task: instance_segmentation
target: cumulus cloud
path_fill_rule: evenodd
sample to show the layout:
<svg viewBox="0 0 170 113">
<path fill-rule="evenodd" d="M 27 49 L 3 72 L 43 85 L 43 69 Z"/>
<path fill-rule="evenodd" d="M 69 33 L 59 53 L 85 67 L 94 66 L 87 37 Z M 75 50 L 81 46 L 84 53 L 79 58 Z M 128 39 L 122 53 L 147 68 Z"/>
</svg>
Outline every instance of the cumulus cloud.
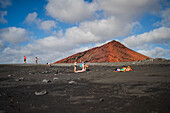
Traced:
<svg viewBox="0 0 170 113">
<path fill-rule="evenodd" d="M 72 43 L 69 43 L 69 41 L 63 38 L 58 38 L 53 36 L 49 36 L 42 39 L 35 40 L 31 43 L 23 47 L 19 48 L 12 48 L 8 47 L 3 50 L 2 53 L 1 57 L 4 57 L 5 59 L 5 60 L 1 62 L 5 62 L 6 61 L 10 63 L 16 62 L 16 58 L 18 63 L 22 63 L 23 61 L 23 56 L 27 56 L 29 64 L 30 63 L 34 63 L 34 57 L 38 57 L 40 62 L 42 63 L 49 62 L 53 62 L 71 54 L 71 50 L 72 50 L 78 46 Z M 0 58 L 0 59 L 1 61 L 2 59 Z"/>
<path fill-rule="evenodd" d="M 52 35 L 60 38 L 63 37 L 64 34 L 62 29 L 58 31 L 53 31 Z"/>
<path fill-rule="evenodd" d="M 1 40 L 0 41 L 0 50 L 1 50 L 6 47 L 5 43 Z"/>
<path fill-rule="evenodd" d="M 95 17 L 97 15 L 97 11 L 103 11 L 105 16 L 107 17 L 111 16 L 115 16 L 118 18 L 124 18 L 124 20 L 131 20 L 135 18 L 137 18 L 142 14 L 147 12 L 152 13 L 156 13 L 161 7 L 159 1 L 160 0 L 122 0 L 92 0 L 94 1 L 90 3 L 83 1 L 85 0 L 48 0 L 48 4 L 46 6 L 46 10 L 49 15 L 54 18 L 58 20 L 63 22 L 74 23 L 80 22 L 87 19 Z"/>
<path fill-rule="evenodd" d="M 30 23 L 34 23 L 39 24 L 41 20 L 37 18 L 37 15 L 39 15 L 35 12 L 31 13 L 29 13 L 25 19 L 26 22 Z"/>
<path fill-rule="evenodd" d="M 56 33 L 55 32 L 56 36 L 52 36 L 46 37 L 42 39 L 35 40 L 31 43 L 21 48 L 7 48 L 3 51 L 3 55 L 10 56 L 9 54 L 14 55 L 17 57 L 18 53 L 22 57 L 20 59 L 19 57 L 17 62 L 22 62 L 22 60 L 21 60 L 24 55 L 28 56 L 28 57 L 30 61 L 34 59 L 33 56 L 37 56 L 41 62 L 46 62 L 51 61 L 53 62 L 65 57 L 81 51 L 86 50 L 90 48 L 92 48 L 92 46 L 86 46 L 90 43 L 101 43 L 110 40 L 112 40 L 112 38 L 116 38 L 120 36 L 125 36 L 132 30 L 133 26 L 137 24 L 136 22 L 132 23 L 124 23 L 117 19 L 113 17 L 110 17 L 110 18 L 85 22 L 80 23 L 80 25 L 76 27 L 72 27 L 67 29 L 63 35 L 63 33 L 62 29 L 60 32 Z M 16 59 L 10 58 L 12 59 L 8 59 L 11 63 L 16 61 Z"/>
<path fill-rule="evenodd" d="M 132 19 L 137 17 L 142 14 L 148 12 L 155 12 L 159 10 L 160 9 L 159 0 L 95 0 L 97 4 L 98 8 L 98 10 L 103 10 L 105 15 L 108 16 L 113 15 L 111 16 L 115 16 L 119 18 L 123 18 L 128 19 L 128 18 Z"/>
<path fill-rule="evenodd" d="M 66 38 L 71 42 L 69 43 L 80 44 L 86 44 L 90 42 L 93 43 L 99 40 L 98 37 L 97 37 L 93 34 L 92 33 L 87 31 L 88 32 L 81 30 L 83 29 L 81 29 L 77 27 L 73 27 L 69 29 L 68 28 L 65 34 L 65 38 Z"/>
<path fill-rule="evenodd" d="M 56 20 L 61 22 L 72 23 L 72 25 L 76 23 L 76 26 L 65 29 L 58 31 L 54 31 L 53 34 L 54 36 L 45 37 L 41 39 L 34 40 L 26 46 L 22 47 L 15 48 L 9 47 L 5 48 L 0 56 L 0 62 L 6 62 L 13 63 L 19 62 L 19 63 L 23 62 L 23 56 L 27 56 L 28 62 L 34 63 L 34 59 L 37 55 L 41 63 L 52 62 L 59 60 L 65 57 L 73 54 L 77 52 L 83 51 L 91 48 L 90 43 L 92 43 L 96 46 L 98 46 L 105 43 L 106 41 L 114 39 L 120 39 L 127 36 L 131 34 L 132 29 L 136 26 L 140 24 L 136 18 L 145 13 L 152 13 L 157 11 L 160 7 L 159 0 L 94 0 L 91 2 L 86 2 L 83 0 L 49 0 L 45 7 L 47 14 Z M 152 31 L 135 36 L 131 36 L 123 40 L 122 39 L 123 43 L 133 48 L 144 45 L 150 43 L 161 43 L 169 41 L 169 37 L 170 29 L 167 27 L 162 27 Z M 23 30 L 14 30 L 15 26 L 11 32 L 9 29 L 11 28 L 3 29 L 0 32 L 0 36 L 2 41 L 0 41 L 0 47 L 4 49 L 3 41 L 6 41 L 12 43 L 19 43 L 23 41 L 23 38 L 25 34 Z M 56 21 L 52 20 L 41 20 L 36 12 L 32 12 L 34 13 L 29 13 L 25 19 L 25 22 L 30 23 L 36 24 L 40 29 L 46 30 L 50 30 L 57 27 Z M 139 52 L 143 53 L 152 57 L 158 52 L 161 53 L 157 56 L 165 55 L 164 53 L 170 51 L 159 47 L 152 49 L 148 50 L 144 50 L 140 49 Z M 162 17 L 166 18 L 161 22 L 163 23 L 168 22 L 168 8 L 165 12 L 162 12 Z M 93 17 L 101 13 L 102 16 Z M 23 32 L 23 34 L 18 32 L 19 31 Z M 15 31 L 15 34 L 12 32 Z"/>
<path fill-rule="evenodd" d="M 83 0 L 71 0 L 67 1 L 63 0 L 48 0 L 48 4 L 46 6 L 46 10 L 49 15 L 54 18 L 58 20 L 63 22 L 76 23 L 85 20 L 94 16 L 94 13 L 97 14 L 96 10 L 97 11 L 103 11 L 105 15 L 105 17 L 101 17 L 101 18 L 83 22 L 80 23 L 79 26 L 70 28 L 66 30 L 65 34 L 64 38 L 65 37 L 69 38 L 73 42 L 81 44 L 93 43 L 100 42 L 116 38 L 124 37 L 131 34 L 132 30 L 135 26 L 140 25 L 139 21 L 134 21 L 134 17 L 135 18 L 142 14 L 146 12 L 150 13 L 155 12 L 160 9 L 159 0 L 146 0 L 140 1 L 132 0 L 130 1 L 126 0 L 122 1 L 118 0 L 109 0 L 105 1 L 101 0 L 95 0 L 90 3 L 86 2 Z"/>
<path fill-rule="evenodd" d="M 133 26 L 137 24 L 137 22 L 131 23 L 123 23 L 119 20 L 113 17 L 110 17 L 110 18 L 85 22 L 80 23 L 80 25 L 76 27 L 72 27 L 67 29 L 63 35 L 63 33 L 62 29 L 61 31 L 57 33 L 55 31 L 56 36 L 52 36 L 46 37 L 42 39 L 34 40 L 33 43 L 29 44 L 20 50 L 16 50 L 20 52 L 20 53 L 26 51 L 27 51 L 27 56 L 34 56 L 38 55 L 41 58 L 42 62 L 50 61 L 54 61 L 53 62 L 60 59 L 73 54 L 76 52 L 79 52 L 93 47 L 91 46 L 87 46 L 87 44 L 92 43 L 104 42 L 120 36 L 125 36 L 132 30 Z M 50 60 L 49 54 L 52 58 Z M 52 57 L 56 56 L 55 57 L 55 58 Z M 116 33 L 119 32 L 118 34 Z"/>
<path fill-rule="evenodd" d="M 56 51 L 60 52 L 70 50 L 73 44 L 68 42 L 70 41 L 68 40 L 63 38 L 59 38 L 52 36 L 48 36 L 50 37 L 46 37 L 42 39 L 36 40 L 35 39 L 34 43 L 28 45 L 27 47 L 32 50 L 41 52 L 45 52 L 44 53 L 48 51 L 52 51 L 50 52 Z"/>
<path fill-rule="evenodd" d="M 75 45 L 84 45 L 89 43 L 93 43 L 104 42 L 108 40 L 110 40 L 114 38 L 123 37 L 129 35 L 134 27 L 134 26 L 139 25 L 139 22 L 124 21 L 113 16 L 108 18 L 98 20 L 94 20 L 83 22 L 82 22 L 77 26 L 66 29 L 65 33 L 64 31 L 64 34 L 62 30 L 58 32 L 53 32 L 53 35 L 58 37 L 58 39 L 54 39 L 53 37 L 54 41 L 53 42 L 57 41 L 60 42 L 61 40 L 61 39 L 65 41 L 60 43 L 64 44 L 66 42 L 67 42 L 66 44 L 71 43 Z M 46 30 L 50 30 L 53 26 L 55 29 L 56 25 L 55 21 L 43 21 L 45 22 L 40 22 L 40 28 Z M 36 12 L 33 17 L 35 17 L 32 21 L 37 19 L 37 17 Z M 60 45 L 62 46 L 64 45 Z M 61 48 L 63 47 L 59 47 Z"/>
<path fill-rule="evenodd" d="M 12 44 L 22 43 L 23 42 L 28 40 L 27 30 L 26 32 L 26 30 L 22 28 L 13 27 L 10 27 L 2 29 L 0 31 L 0 36 L 1 40 L 7 41 L 8 42 Z"/>
<path fill-rule="evenodd" d="M 27 56 L 29 64 L 30 63 L 34 63 L 34 59 L 36 55 L 38 57 L 40 62 L 43 63 L 50 62 L 54 62 L 61 59 L 73 54 L 77 52 L 83 51 L 89 49 L 93 47 L 89 45 L 87 46 L 91 39 L 99 39 L 96 37 L 92 37 L 94 38 L 88 39 L 87 36 L 88 34 L 83 32 L 82 30 L 77 27 L 73 28 L 69 29 L 67 29 L 71 31 L 66 31 L 66 35 L 65 35 L 62 37 L 51 36 L 43 38 L 43 39 L 34 40 L 33 42 L 29 44 L 24 47 L 20 48 L 9 48 L 9 47 L 4 49 L 1 56 L 0 57 L 4 57 L 6 59 L 2 62 L 8 61 L 6 62 L 12 63 L 19 62 L 17 63 L 22 63 L 23 61 L 23 56 Z M 160 57 L 166 55 L 168 58 L 168 54 L 165 52 L 169 52 L 169 50 L 165 50 L 158 47 L 158 48 L 153 49 L 149 50 L 141 50 L 137 51 L 148 56 L 153 57 Z M 104 43 L 96 43 L 95 47 L 106 43 L 107 41 Z M 74 38 L 75 34 L 79 35 L 76 38 L 75 36 Z M 79 38 L 85 35 L 83 39 Z M 87 41 L 88 43 L 84 43 L 83 41 Z M 74 29 L 76 33 L 72 32 Z M 159 52 L 160 53 L 156 55 L 157 52 Z M 15 59 L 11 58 L 14 57 L 15 57 Z M 84 33 L 82 36 L 82 32 Z M 72 35 L 70 34 L 73 33 Z"/>
<path fill-rule="evenodd" d="M 57 26 L 56 27 L 56 22 L 52 20 L 49 20 L 43 21 L 36 16 L 39 15 L 35 12 L 31 13 L 29 13 L 25 19 L 25 23 L 26 22 L 30 24 L 35 23 L 38 27 L 39 28 L 43 30 L 47 30 L 48 31 L 52 29 L 52 28 L 56 28 Z"/>
<path fill-rule="evenodd" d="M 169 52 L 170 54 L 170 49 L 164 49 L 160 47 L 155 47 L 154 49 L 148 50 L 139 50 L 138 52 L 143 54 L 152 58 L 170 58 Z"/>
<path fill-rule="evenodd" d="M 155 29 L 152 31 L 145 33 L 135 36 L 135 35 L 129 37 L 122 40 L 123 43 L 129 47 L 136 47 L 141 46 L 145 44 L 152 43 L 161 43 L 159 44 L 163 43 L 167 43 L 170 42 L 170 28 L 166 27 L 159 27 L 161 28 Z"/>
<path fill-rule="evenodd" d="M 11 5 L 12 5 L 12 4 L 11 0 L 0 0 L 0 8 L 5 8 Z"/>
<path fill-rule="evenodd" d="M 63 58 L 68 55 L 69 52 L 67 51 L 68 52 L 62 51 L 64 52 L 50 51 L 51 50 L 44 52 L 40 52 L 31 50 L 27 45 L 26 47 L 20 48 L 11 48 L 9 47 L 4 49 L 4 50 L 0 56 L 0 63 L 23 63 L 23 59 L 25 55 L 27 58 L 27 63 L 34 63 L 35 61 L 35 57 L 38 57 L 38 62 L 41 63 L 45 63 L 50 62 L 52 63 L 62 58 Z M 33 44 L 32 46 L 34 46 Z M 43 50 L 43 47 L 42 48 Z"/>
<path fill-rule="evenodd" d="M 7 11 L 0 11 L 0 23 L 7 23 L 8 21 L 3 17 L 7 15 Z"/>
<path fill-rule="evenodd" d="M 138 52 L 150 57 L 155 58 L 159 58 L 157 57 L 162 58 L 160 57 L 168 58 L 170 57 L 169 52 L 170 54 L 170 49 L 164 49 L 158 46 L 162 45 L 167 46 L 170 42 L 170 28 L 166 27 L 160 27 L 160 28 L 152 30 L 152 31 L 141 34 L 136 36 L 134 35 L 129 37 L 122 40 L 122 43 L 129 47 L 134 49 L 138 49 Z"/>
<path fill-rule="evenodd" d="M 170 25 L 170 8 L 165 9 L 167 10 L 162 11 L 161 15 L 163 18 L 162 22 L 161 20 L 161 25 L 164 26 L 169 27 Z"/>
<path fill-rule="evenodd" d="M 80 28 L 84 30 L 82 31 L 89 31 L 91 32 L 96 36 L 107 39 L 121 37 L 125 36 L 131 33 L 132 28 L 136 25 L 140 23 L 136 22 L 128 22 L 123 21 L 120 19 L 114 17 L 110 17 L 110 18 L 98 20 L 93 21 L 89 22 L 85 22 L 81 24 L 80 23 Z"/>
<path fill-rule="evenodd" d="M 84 20 L 88 19 L 92 17 L 95 10 L 96 10 L 96 6 L 92 3 L 85 2 L 84 0 L 48 0 L 48 5 L 47 3 L 46 8 L 48 15 L 49 15 L 54 18 L 58 20 L 63 22 L 74 23 L 80 22 Z"/>
<path fill-rule="evenodd" d="M 40 29 L 47 30 L 51 30 L 51 28 L 56 28 L 57 26 L 56 27 L 56 22 L 51 20 L 49 20 L 42 22 L 40 25 Z"/>
<path fill-rule="evenodd" d="M 81 44 L 95 43 L 102 42 L 113 39 L 113 38 L 115 39 L 119 37 L 123 37 L 128 35 L 131 34 L 131 30 L 132 30 L 134 26 L 138 24 L 138 22 L 133 22 L 129 23 L 123 22 L 119 19 L 112 17 L 110 17 L 110 18 L 98 20 L 91 21 L 87 22 L 83 22 L 77 27 L 73 27 L 66 30 L 64 38 L 66 38 L 72 42 L 72 43 Z"/>
<path fill-rule="evenodd" d="M 146 12 L 146 11 L 150 13 L 155 11 L 155 12 L 160 8 L 159 1 L 160 0 L 145 0 L 141 1 L 131 0 L 130 2 L 126 0 L 125 1 L 115 0 L 109 0 L 105 1 L 101 0 L 95 0 L 90 3 L 86 2 L 83 0 L 70 0 L 66 2 L 65 0 L 48 0 L 48 4 L 46 6 L 46 10 L 49 15 L 54 18 L 62 22 L 75 23 L 88 19 L 84 17 L 92 18 L 90 17 L 94 16 L 94 13 L 97 14 L 97 11 L 103 11 L 105 15 L 105 17 L 101 17 L 100 19 L 93 18 L 93 20 L 87 21 L 86 21 L 79 23 L 79 26 L 68 28 L 65 33 L 65 37 L 69 38 L 73 43 L 75 42 L 81 44 L 83 44 L 101 42 L 115 38 L 125 37 L 126 36 L 131 34 L 134 27 L 140 25 L 139 21 L 134 21 L 134 17 L 135 18 L 142 14 Z M 95 8 L 90 8 L 93 6 Z M 81 6 L 81 8 L 78 7 Z M 85 14 L 88 13 L 88 15 Z"/>
<path fill-rule="evenodd" d="M 3 50 L 1 55 L 0 56 L 0 62 L 3 63 L 22 63 L 23 62 L 23 58 L 25 55 L 29 55 L 30 50 L 26 50 L 26 48 L 25 47 L 19 48 L 12 48 L 8 47 Z"/>
</svg>

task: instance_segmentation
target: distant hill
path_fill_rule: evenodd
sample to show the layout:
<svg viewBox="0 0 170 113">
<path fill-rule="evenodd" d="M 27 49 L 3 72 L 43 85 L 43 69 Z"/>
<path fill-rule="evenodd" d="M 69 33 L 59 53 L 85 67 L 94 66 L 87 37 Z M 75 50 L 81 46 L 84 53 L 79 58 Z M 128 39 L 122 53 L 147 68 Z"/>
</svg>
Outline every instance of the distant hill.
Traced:
<svg viewBox="0 0 170 113">
<path fill-rule="evenodd" d="M 109 42 L 106 44 L 99 47 L 96 47 L 83 52 L 80 52 L 78 53 L 63 59 L 56 62 L 54 62 L 54 64 L 59 63 L 74 63 L 75 61 L 79 62 L 79 60 L 80 60 L 91 63 L 108 62 L 126 62 L 139 60 L 150 59 L 150 57 L 148 57 L 132 50 L 126 47 L 122 44 L 120 42 L 116 41 L 112 40 L 114 41 Z"/>
</svg>

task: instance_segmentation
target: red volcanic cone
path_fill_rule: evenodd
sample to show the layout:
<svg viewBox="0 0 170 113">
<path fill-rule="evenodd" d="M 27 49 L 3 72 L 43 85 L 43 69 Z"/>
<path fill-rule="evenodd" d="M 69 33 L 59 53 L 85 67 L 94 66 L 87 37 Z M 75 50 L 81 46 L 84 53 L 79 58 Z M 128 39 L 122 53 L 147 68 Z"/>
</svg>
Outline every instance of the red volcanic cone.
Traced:
<svg viewBox="0 0 170 113">
<path fill-rule="evenodd" d="M 78 53 L 63 59 L 56 62 L 53 64 L 60 63 L 73 63 L 80 60 L 91 63 L 108 62 L 126 62 L 139 60 L 150 59 L 150 57 L 148 57 L 132 50 L 124 46 L 124 45 L 117 41 L 112 41 L 108 43 L 99 47 L 96 47 L 83 52 Z"/>
</svg>

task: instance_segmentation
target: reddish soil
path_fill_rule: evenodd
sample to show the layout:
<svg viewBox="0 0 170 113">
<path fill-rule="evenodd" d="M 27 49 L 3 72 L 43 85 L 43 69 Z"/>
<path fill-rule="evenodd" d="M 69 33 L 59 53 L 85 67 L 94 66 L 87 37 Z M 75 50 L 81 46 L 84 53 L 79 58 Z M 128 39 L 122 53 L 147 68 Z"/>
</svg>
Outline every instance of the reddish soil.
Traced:
<svg viewBox="0 0 170 113">
<path fill-rule="evenodd" d="M 82 60 L 86 62 L 92 63 L 107 62 L 126 62 L 139 60 L 150 59 L 149 57 L 143 55 L 128 48 L 119 42 L 117 41 L 112 41 L 102 46 L 93 48 L 83 52 L 78 53 L 63 59 L 56 62 L 53 64 L 60 63 L 74 63 L 76 61 Z"/>
</svg>

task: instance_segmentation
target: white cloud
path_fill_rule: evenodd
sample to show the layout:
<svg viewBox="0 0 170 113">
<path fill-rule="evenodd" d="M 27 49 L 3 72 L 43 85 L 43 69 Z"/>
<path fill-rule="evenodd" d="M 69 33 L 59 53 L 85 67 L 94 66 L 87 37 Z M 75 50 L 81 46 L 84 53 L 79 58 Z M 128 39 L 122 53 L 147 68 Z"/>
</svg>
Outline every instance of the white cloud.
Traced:
<svg viewBox="0 0 170 113">
<path fill-rule="evenodd" d="M 165 9 L 167 10 L 162 11 L 161 15 L 163 18 L 163 20 L 161 22 L 162 26 L 164 26 L 169 27 L 170 25 L 170 8 Z"/>
<path fill-rule="evenodd" d="M 3 17 L 7 15 L 7 11 L 0 11 L 0 23 L 7 23 L 8 21 Z"/>
<path fill-rule="evenodd" d="M 140 23 L 136 22 L 123 21 L 120 19 L 114 17 L 110 17 L 110 18 L 98 20 L 93 21 L 89 22 L 85 22 L 80 24 L 80 28 L 84 31 L 88 31 L 92 33 L 96 36 L 98 37 L 105 38 L 105 40 L 112 38 L 123 37 L 127 35 L 131 34 L 131 31 L 135 25 L 139 24 Z"/>
<path fill-rule="evenodd" d="M 31 13 L 29 13 L 25 19 L 26 22 L 30 23 L 34 23 L 38 24 L 42 21 L 36 17 L 38 16 L 36 15 L 39 15 L 35 12 Z"/>
<path fill-rule="evenodd" d="M 85 45 L 88 44 L 92 38 L 97 39 L 97 37 L 91 37 L 89 34 L 90 39 L 86 37 L 89 35 L 83 31 L 79 28 L 77 27 L 73 27 L 75 28 L 70 28 L 63 37 L 58 37 L 52 36 L 46 37 L 42 39 L 35 40 L 31 43 L 25 46 L 26 47 L 16 48 L 5 48 L 0 56 L 1 57 L 6 58 L 1 61 L 0 62 L 16 63 L 22 63 L 23 61 L 23 56 L 27 56 L 28 60 L 28 63 L 34 63 L 34 58 L 37 56 L 39 58 L 39 62 L 43 63 L 50 62 L 54 62 L 61 59 L 76 53 L 82 51 L 92 48 L 92 46 L 90 45 Z M 156 49 L 146 50 L 141 50 L 137 51 L 148 56 L 153 57 L 160 57 L 165 55 L 168 57 L 169 57 L 167 53 L 165 53 L 170 51 L 168 50 L 165 51 L 165 50 L 158 48 L 154 48 Z M 100 44 L 102 43 L 97 43 L 99 41 L 94 41 L 96 44 L 94 47 L 102 45 Z M 104 43 L 101 44 L 103 44 L 107 43 L 107 41 Z M 83 37 L 83 39 L 79 38 L 82 37 Z M 78 35 L 77 36 L 77 37 L 74 36 Z M 88 43 L 84 43 L 87 42 L 89 42 Z M 3 59 L 1 58 L 0 58 L 1 60 Z"/>
<path fill-rule="evenodd" d="M 22 63 L 23 61 L 23 57 L 31 54 L 29 49 L 28 51 L 25 47 L 19 48 L 12 48 L 8 47 L 3 50 L 1 55 L 0 56 L 0 62 L 3 63 Z"/>
<path fill-rule="evenodd" d="M 62 29 L 58 31 L 53 31 L 52 35 L 60 38 L 64 36 L 63 30 Z"/>
<path fill-rule="evenodd" d="M 136 47 L 141 46 L 145 44 L 152 43 L 159 43 L 161 44 L 170 42 L 170 28 L 166 27 L 161 27 L 157 29 L 155 29 L 152 31 L 145 33 L 135 36 L 134 35 L 127 38 L 123 40 L 122 39 L 123 44 L 127 45 L 129 47 Z"/>
<path fill-rule="evenodd" d="M 138 52 L 147 56 L 154 58 L 159 58 L 157 57 L 161 58 L 163 57 L 166 58 L 170 58 L 170 49 L 162 49 L 164 48 L 158 47 L 162 45 L 166 46 L 166 48 L 168 48 L 168 46 L 167 46 L 170 42 L 170 28 L 166 27 L 160 27 L 160 28 L 152 30 L 153 31 L 148 32 L 135 36 L 134 35 L 127 38 L 123 40 L 122 39 L 122 43 L 129 47 L 134 49 L 138 49 Z"/>
<path fill-rule="evenodd" d="M 48 37 L 46 37 L 43 39 L 34 40 L 33 42 L 23 47 L 17 48 L 12 48 L 8 47 L 3 50 L 1 55 L 0 56 L 1 57 L 3 57 L 6 59 L 2 59 L 0 58 L 1 62 L 0 60 L 1 63 L 5 62 L 12 63 L 18 62 L 16 63 L 22 63 L 23 61 L 23 56 L 27 56 L 29 64 L 30 63 L 34 63 L 34 59 L 36 56 L 38 57 L 40 62 L 42 63 L 49 62 L 55 62 L 55 61 L 60 59 L 66 56 L 71 55 L 71 50 L 73 50 L 73 48 L 76 48 L 76 45 L 63 38 L 59 38 L 52 36 Z"/>
<path fill-rule="evenodd" d="M 40 25 L 40 29 L 47 30 L 51 30 L 51 28 L 56 28 L 57 26 L 56 27 L 56 22 L 51 20 L 49 20 L 42 22 Z"/>
<path fill-rule="evenodd" d="M 69 54 L 69 52 L 67 51 L 60 52 L 52 50 L 49 49 L 49 51 L 39 52 L 37 48 L 36 50 L 30 48 L 27 46 L 20 48 L 9 48 L 9 47 L 4 49 L 4 50 L 0 56 L 0 63 L 23 63 L 23 59 L 25 55 L 27 58 L 27 63 L 34 63 L 35 61 L 35 57 L 38 57 L 38 62 L 41 63 L 45 63 L 50 62 L 52 63 L 63 58 Z M 34 46 L 36 47 L 34 44 L 30 46 Z M 44 47 L 40 48 L 43 49 L 44 49 Z"/>
<path fill-rule="evenodd" d="M 138 52 L 143 54 L 152 58 L 170 58 L 170 54 L 168 53 L 170 53 L 170 49 L 164 49 L 160 47 L 156 47 L 156 48 L 149 50 L 139 50 Z"/>
<path fill-rule="evenodd" d="M 108 40 L 112 40 L 114 37 L 114 39 L 120 37 L 126 36 L 130 34 L 134 26 L 138 24 L 138 22 L 126 23 L 125 21 L 125 23 L 120 20 L 117 19 L 113 17 L 112 17 L 105 19 L 97 20 L 86 22 L 82 22 L 78 27 L 74 27 L 67 29 L 64 36 L 63 37 L 70 41 L 72 43 L 79 44 L 83 44 L 94 43 L 103 42 Z"/>
<path fill-rule="evenodd" d="M 0 41 L 0 50 L 1 50 L 6 47 L 5 43 L 1 40 Z"/>
<path fill-rule="evenodd" d="M 83 0 L 48 0 L 48 4 L 46 6 L 46 10 L 49 15 L 54 18 L 58 20 L 63 22 L 74 23 L 80 22 L 94 17 L 97 15 L 97 11 L 103 11 L 105 16 L 107 17 L 111 16 L 115 16 L 120 19 L 128 20 L 132 20 L 135 18 L 137 18 L 143 14 L 147 12 L 152 13 L 157 13 L 158 9 L 159 11 L 161 7 L 160 6 L 159 0 L 94 0 L 94 1 L 90 3 L 86 2 Z"/>
<path fill-rule="evenodd" d="M 110 15 L 118 17 L 118 18 L 133 19 L 146 12 L 155 12 L 159 10 L 160 9 L 159 0 L 95 0 L 97 4 L 99 10 L 103 10 L 105 15 L 107 16 L 111 16 Z"/>
<path fill-rule="evenodd" d="M 65 40 L 67 39 L 62 38 L 58 38 L 53 36 L 48 36 L 50 37 L 46 37 L 42 39 L 36 40 L 35 39 L 34 43 L 28 45 L 28 47 L 29 49 L 41 52 L 45 52 L 44 53 L 48 51 L 49 53 L 49 51 L 51 52 L 56 51 L 60 51 L 60 52 L 65 50 L 66 51 L 71 47 L 69 46 L 74 44 L 68 43 L 70 41 Z"/>
<path fill-rule="evenodd" d="M 119 39 L 126 36 L 130 35 L 132 30 L 136 25 L 140 25 L 139 20 L 134 21 L 135 19 L 140 17 L 142 14 L 156 12 L 160 7 L 158 0 L 97 0 L 93 0 L 93 2 L 89 3 L 82 0 L 48 0 L 46 7 L 47 14 L 57 20 L 62 22 L 73 23 L 79 23 L 76 26 L 58 31 L 52 32 L 54 36 L 45 37 L 42 39 L 34 40 L 30 43 L 28 45 L 16 48 L 8 47 L 2 50 L 2 54 L 0 56 L 0 62 L 19 63 L 23 62 L 23 55 L 27 56 L 29 63 L 33 63 L 36 55 L 41 63 L 48 62 L 53 62 L 65 57 L 73 54 L 77 52 L 83 51 L 91 48 L 90 43 L 92 43 L 96 46 L 103 44 L 103 42 L 114 39 Z M 148 43 L 161 43 L 169 41 L 170 32 L 169 28 L 165 27 L 160 28 L 140 35 L 128 37 L 122 41 L 130 47 L 137 47 L 145 45 L 147 46 Z M 0 36 L 2 41 L 0 41 L 0 47 L 2 48 L 4 47 L 3 42 L 7 41 L 11 43 L 19 43 L 23 41 L 24 31 L 20 29 L 14 31 L 14 26 L 12 31 L 8 30 L 11 28 L 3 29 L 0 32 Z M 38 28 L 45 30 L 52 30 L 52 28 L 56 28 L 57 23 L 53 20 L 41 20 L 36 12 L 32 12 L 34 13 L 29 13 L 25 19 L 25 22 L 30 23 L 36 24 Z M 157 52 L 161 52 L 158 56 L 164 55 L 165 51 L 161 48 L 157 48 L 148 50 L 141 50 L 141 47 L 139 51 L 147 54 L 151 51 L 150 57 L 154 56 Z M 161 14 L 163 18 L 164 17 L 166 21 L 163 23 L 168 22 L 168 11 Z M 97 18 L 93 18 L 98 14 L 100 15 L 101 12 L 105 16 L 100 16 Z M 17 32 L 19 31 L 23 32 L 23 34 Z"/>
<path fill-rule="evenodd" d="M 48 4 L 46 6 L 47 13 L 52 17 L 60 21 L 64 22 L 73 23 L 80 22 L 87 19 L 91 18 L 93 15 L 94 10 L 95 12 L 95 5 L 91 3 L 86 2 L 83 0 L 48 0 Z"/>
<path fill-rule="evenodd" d="M 11 0 L 0 0 L 0 8 L 6 8 L 8 6 L 12 5 L 12 4 Z"/>
<path fill-rule="evenodd" d="M 82 44 L 101 42 L 115 38 L 125 37 L 126 36 L 131 34 L 134 27 L 141 24 L 137 21 L 134 21 L 134 17 L 135 18 L 147 11 L 148 12 L 150 13 L 154 11 L 156 12 L 160 7 L 158 0 L 145 0 L 141 1 L 131 0 L 130 2 L 127 0 L 122 1 L 120 0 L 109 0 L 105 1 L 101 0 L 95 0 L 91 3 L 84 2 L 83 0 L 70 0 L 66 2 L 65 0 L 49 0 L 47 5 L 46 8 L 48 14 L 52 17 L 60 21 L 75 23 L 82 21 L 78 27 L 74 27 L 67 29 L 64 37 L 70 39 L 73 43 Z M 98 19 L 92 18 L 95 20 L 87 21 L 83 21 L 88 19 L 83 17 L 85 16 L 88 11 L 88 14 L 92 16 L 88 16 L 86 17 L 91 18 L 93 15 L 98 13 L 94 11 L 101 11 L 99 10 L 103 10 L 106 17 L 101 17 L 101 18 L 97 20 Z M 93 5 L 94 8 L 90 9 Z M 81 6 L 81 8 L 78 7 Z M 85 11 L 86 13 L 83 12 Z"/>
<path fill-rule="evenodd" d="M 25 19 L 25 23 L 26 22 L 30 24 L 35 23 L 38 27 L 38 28 L 46 31 L 50 31 L 52 28 L 56 28 L 57 26 L 56 25 L 57 23 L 55 21 L 51 20 L 42 21 L 41 19 L 36 16 L 39 15 L 35 12 L 31 13 L 29 13 Z"/>
<path fill-rule="evenodd" d="M 112 40 L 112 38 L 117 38 L 115 37 L 127 35 L 130 30 L 131 32 L 131 30 L 136 23 L 127 24 L 125 23 L 121 23 L 121 21 L 117 20 L 114 18 L 109 18 L 107 19 L 97 20 L 89 22 L 84 22 L 82 23 L 77 27 L 68 28 L 65 32 L 65 35 L 61 29 L 58 33 L 53 33 L 57 36 L 52 36 L 46 37 L 42 39 L 32 41 L 34 42 L 30 44 L 29 44 L 23 48 L 22 49 L 23 52 L 27 50 L 28 56 L 36 56 L 37 53 L 43 62 L 50 61 L 55 61 L 57 58 L 58 60 L 79 51 L 87 50 L 87 49 L 92 47 L 90 46 L 87 47 L 86 43 L 87 44 L 92 43 L 103 42 L 108 40 Z M 116 32 L 118 32 L 120 33 L 116 35 Z M 51 55 L 52 58 L 50 59 L 49 59 Z M 53 58 L 53 56 L 55 56 L 54 59 Z M 121 30 L 121 32 L 118 31 Z M 103 34 L 102 35 L 102 36 L 99 35 Z M 121 26 L 119 25 L 122 24 Z M 110 33 L 109 35 L 107 34 Z"/>
<path fill-rule="evenodd" d="M 15 44 L 20 43 L 28 40 L 28 36 L 26 30 L 22 28 L 10 27 L 2 29 L 0 31 L 0 38 L 5 41 L 10 42 L 8 43 Z"/>
<path fill-rule="evenodd" d="M 42 61 L 42 62 L 59 60 L 60 59 L 73 54 L 76 52 L 78 52 L 86 50 L 92 47 L 85 44 L 93 43 L 104 42 L 120 36 L 124 36 L 128 34 L 132 30 L 133 26 L 137 24 L 137 22 L 131 23 L 123 23 L 119 20 L 118 20 L 113 17 L 111 17 L 107 19 L 98 20 L 87 22 L 80 23 L 80 25 L 76 27 L 68 28 L 65 32 L 65 34 L 64 35 L 62 29 L 61 31 L 57 33 L 55 31 L 55 36 L 52 36 L 46 37 L 42 39 L 36 40 L 32 43 L 27 45 L 22 51 L 29 50 L 31 51 L 29 55 L 28 53 L 28 56 L 37 56 L 34 54 L 38 54 Z M 53 56 L 55 56 L 54 60 L 53 57 Z M 116 33 L 119 32 L 119 34 Z M 48 58 L 52 57 L 51 58 L 51 59 Z"/>
<path fill-rule="evenodd" d="M 99 41 L 98 37 L 97 37 L 89 31 L 84 31 L 81 29 L 77 27 L 73 27 L 71 28 L 66 30 L 65 37 L 66 38 L 70 41 L 70 43 L 78 44 L 82 44 L 93 43 L 97 41 Z"/>
</svg>

